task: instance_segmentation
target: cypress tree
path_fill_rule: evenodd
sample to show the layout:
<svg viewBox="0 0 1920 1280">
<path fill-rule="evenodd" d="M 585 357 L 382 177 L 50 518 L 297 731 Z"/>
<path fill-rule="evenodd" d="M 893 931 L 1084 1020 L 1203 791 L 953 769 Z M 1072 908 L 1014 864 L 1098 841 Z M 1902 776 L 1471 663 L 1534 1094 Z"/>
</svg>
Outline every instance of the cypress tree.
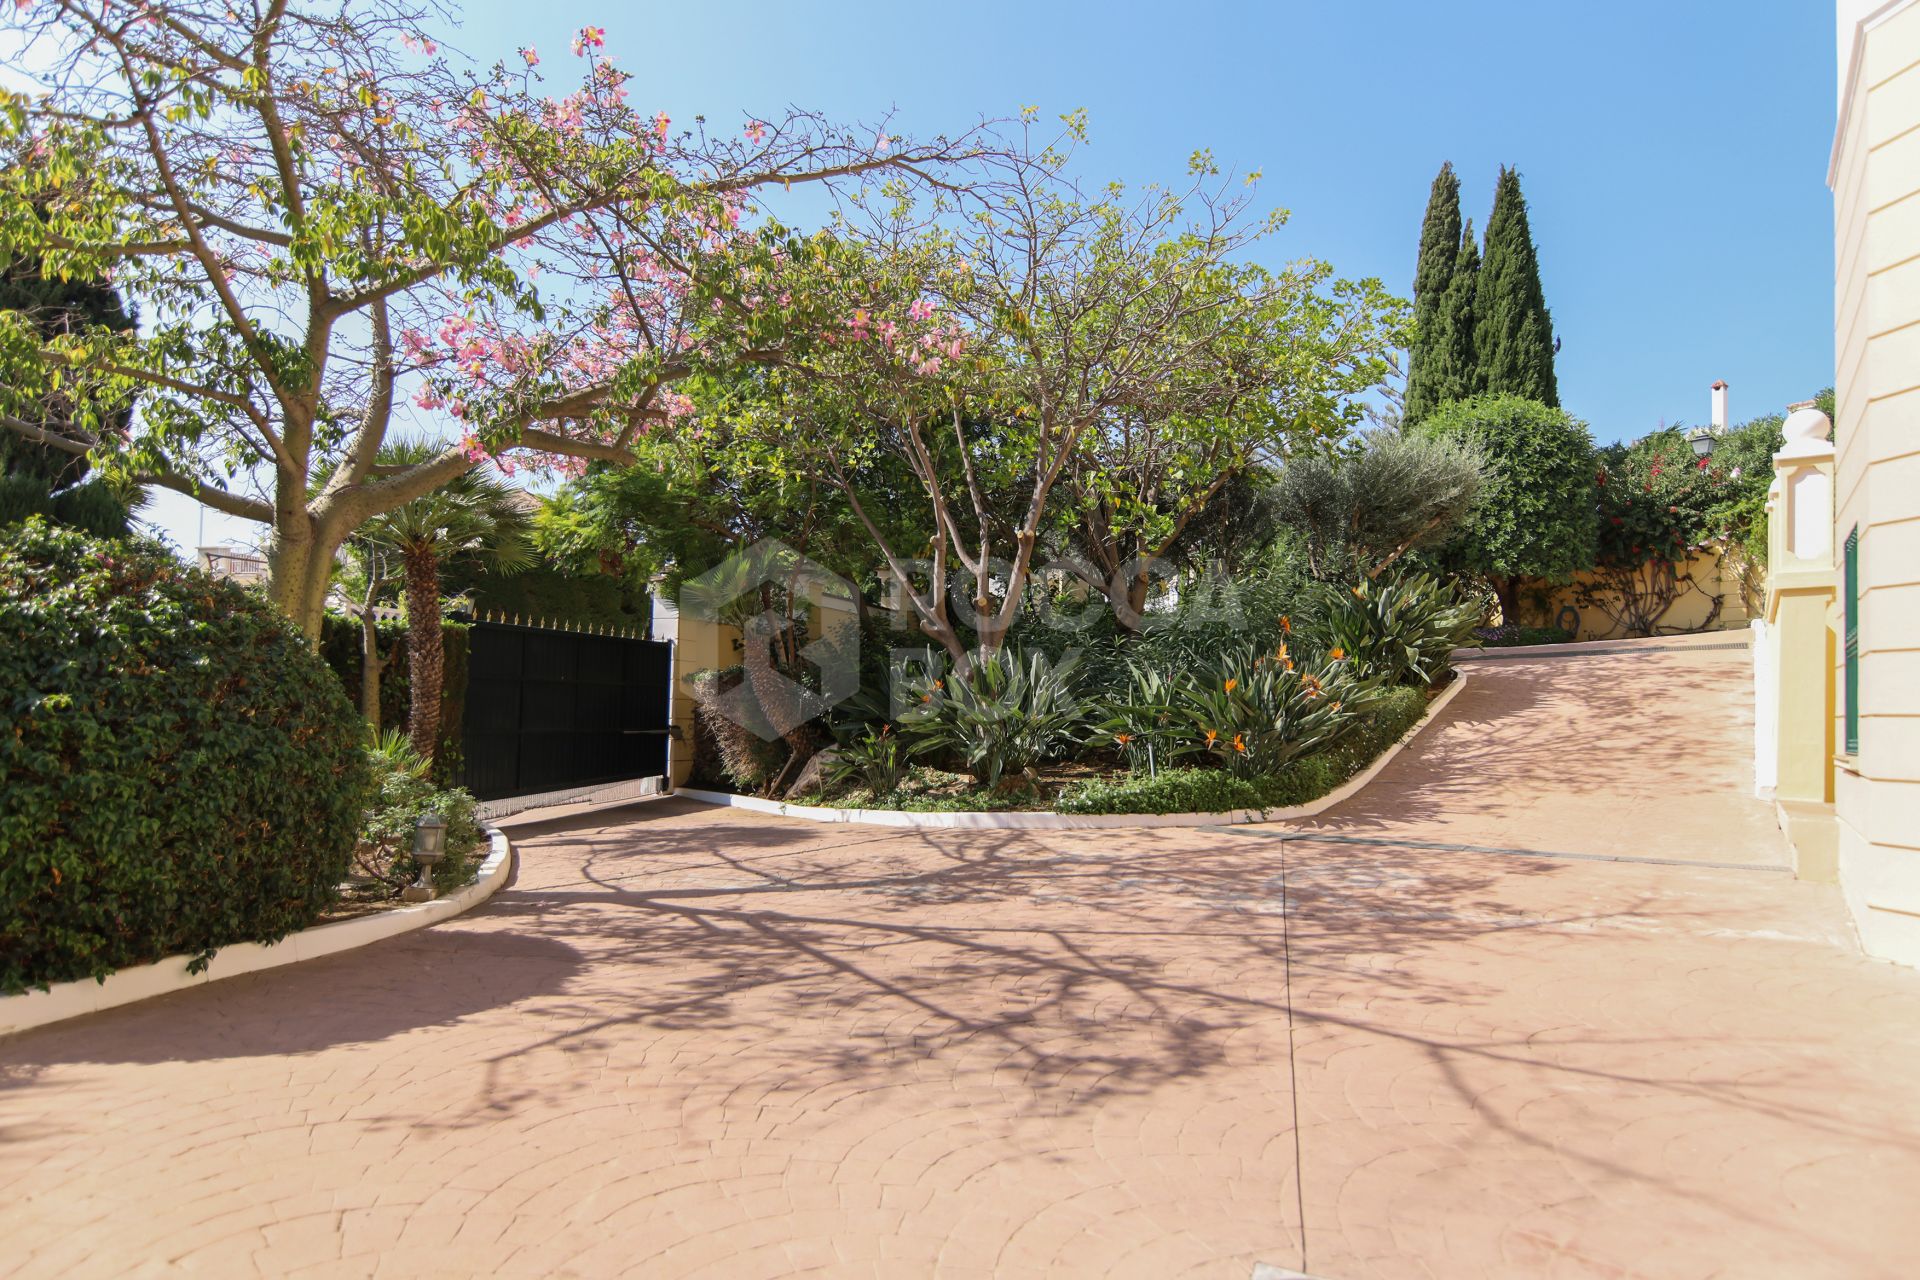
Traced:
<svg viewBox="0 0 1920 1280">
<path fill-rule="evenodd" d="M 88 459 L 28 439 L 0 427 L 0 525 L 37 514 L 108 537 L 126 534 L 130 512 L 125 497 L 99 478 L 88 479 Z M 101 325 L 117 333 L 132 330 L 135 322 L 112 285 L 78 280 L 63 281 L 42 276 L 37 261 L 17 259 L 0 269 L 0 311 L 14 312 L 48 338 Z M 131 402 L 116 414 L 111 426 L 124 429 L 132 414 Z M 37 425 L 60 426 L 57 401 Z"/>
<path fill-rule="evenodd" d="M 1444 163 L 1434 179 L 1422 229 L 1413 285 L 1415 335 L 1409 356 L 1404 419 L 1411 424 L 1448 398 L 1437 393 L 1433 373 L 1436 334 L 1442 307 L 1455 266 L 1462 227 L 1458 179 L 1450 162 Z"/>
<path fill-rule="evenodd" d="M 1475 314 L 1482 264 L 1472 222 L 1468 219 L 1463 228 L 1447 290 L 1437 310 L 1430 341 L 1429 376 L 1436 406 L 1477 396 L 1485 389 L 1481 383 L 1475 339 Z"/>
<path fill-rule="evenodd" d="M 1502 166 L 1486 234 L 1486 246 L 1478 285 L 1474 324 L 1481 390 L 1489 394 L 1511 394 L 1558 407 L 1551 319 L 1544 302 L 1537 257 L 1517 170 Z"/>
</svg>

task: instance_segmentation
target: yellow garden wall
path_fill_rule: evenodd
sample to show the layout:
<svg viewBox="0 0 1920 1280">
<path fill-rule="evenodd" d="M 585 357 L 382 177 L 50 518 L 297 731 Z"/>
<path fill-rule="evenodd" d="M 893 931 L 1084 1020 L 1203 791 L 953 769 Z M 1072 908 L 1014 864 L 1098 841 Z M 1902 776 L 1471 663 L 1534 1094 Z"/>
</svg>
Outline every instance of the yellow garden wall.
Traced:
<svg viewBox="0 0 1920 1280">
<path fill-rule="evenodd" d="M 1759 600 L 1749 600 L 1743 590 L 1737 552 L 1724 555 L 1718 546 L 1694 553 L 1684 565 L 1676 569 L 1676 597 L 1657 621 L 1656 634 L 1670 634 L 1708 630 L 1746 630 L 1757 613 Z M 1599 573 L 1583 572 L 1564 585 L 1540 581 L 1521 589 L 1521 625 L 1540 626 L 1560 625 L 1563 611 L 1573 609 L 1579 620 L 1571 629 L 1579 640 L 1621 639 L 1630 634 L 1619 618 L 1622 612 L 1617 591 L 1608 589 Z"/>
</svg>

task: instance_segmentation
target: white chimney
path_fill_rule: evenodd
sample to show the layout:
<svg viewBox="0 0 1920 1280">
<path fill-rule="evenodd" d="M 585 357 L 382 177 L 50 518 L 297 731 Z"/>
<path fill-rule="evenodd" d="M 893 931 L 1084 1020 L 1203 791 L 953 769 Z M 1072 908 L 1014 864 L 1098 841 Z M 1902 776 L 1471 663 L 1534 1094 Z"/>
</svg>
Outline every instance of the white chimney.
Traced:
<svg viewBox="0 0 1920 1280">
<path fill-rule="evenodd" d="M 1728 383 L 1724 380 L 1716 380 L 1712 385 L 1711 391 L 1712 399 L 1711 427 L 1715 433 L 1724 432 L 1728 426 Z"/>
</svg>

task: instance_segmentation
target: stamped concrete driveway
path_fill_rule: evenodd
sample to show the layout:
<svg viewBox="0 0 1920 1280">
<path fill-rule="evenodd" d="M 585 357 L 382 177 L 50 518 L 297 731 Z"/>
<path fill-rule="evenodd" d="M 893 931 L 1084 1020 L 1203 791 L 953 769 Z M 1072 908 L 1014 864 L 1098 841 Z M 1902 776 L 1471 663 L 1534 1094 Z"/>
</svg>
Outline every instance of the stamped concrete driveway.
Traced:
<svg viewBox="0 0 1920 1280">
<path fill-rule="evenodd" d="M 0 1271 L 21 1275 L 828 1275 L 1837 1276 L 1912 1275 L 1920 1233 L 1920 975 L 1860 959 L 1832 891 L 1792 880 L 1764 808 L 1744 796 L 1741 651 L 1661 646 L 1617 656 L 1483 661 L 1441 723 L 1344 809 L 1303 828 L 1099 833 L 913 833 L 763 819 L 672 800 L 517 828 L 518 879 L 487 908 L 421 935 L 0 1040 Z"/>
</svg>

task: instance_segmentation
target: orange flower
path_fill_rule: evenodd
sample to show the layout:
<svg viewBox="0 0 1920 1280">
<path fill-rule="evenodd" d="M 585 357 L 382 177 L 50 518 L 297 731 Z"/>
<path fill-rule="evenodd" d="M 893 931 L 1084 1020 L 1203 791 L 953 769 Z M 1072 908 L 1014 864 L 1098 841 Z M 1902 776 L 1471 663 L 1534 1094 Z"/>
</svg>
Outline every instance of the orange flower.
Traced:
<svg viewBox="0 0 1920 1280">
<path fill-rule="evenodd" d="M 1340 661 L 1346 657 L 1344 648 L 1340 646 L 1335 646 L 1329 650 L 1328 655 L 1329 659 L 1333 661 Z"/>
<path fill-rule="evenodd" d="M 1217 731 L 1212 729 L 1205 730 L 1205 745 L 1209 747 L 1213 746 L 1218 737 Z"/>
<path fill-rule="evenodd" d="M 1340 709 L 1342 705 L 1341 701 L 1335 700 L 1330 705 L 1330 709 L 1336 711 Z"/>
<path fill-rule="evenodd" d="M 1286 615 L 1282 615 L 1279 620 L 1283 634 L 1291 634 L 1291 626 L 1290 617 Z"/>
<path fill-rule="evenodd" d="M 944 690 L 944 684 L 943 680 L 937 679 L 933 683 L 933 688 L 936 690 Z"/>
<path fill-rule="evenodd" d="M 1294 662 L 1289 658 L 1284 659 L 1285 670 L 1291 673 L 1294 669 Z"/>
<path fill-rule="evenodd" d="M 1303 677 L 1302 684 L 1309 698 L 1322 696 L 1323 692 L 1321 684 L 1313 675 L 1309 674 Z"/>
<path fill-rule="evenodd" d="M 1116 741 L 1119 745 L 1126 746 L 1132 741 L 1132 735 L 1125 733 L 1116 733 L 1114 736 Z"/>
<path fill-rule="evenodd" d="M 1225 681 L 1224 688 L 1224 692 L 1231 693 L 1237 687 L 1238 679 L 1230 678 Z"/>
<path fill-rule="evenodd" d="M 1247 749 L 1244 743 L 1242 735 L 1236 734 L 1232 744 L 1235 751 L 1245 755 Z"/>
<path fill-rule="evenodd" d="M 1356 598 L 1365 599 L 1365 594 L 1363 587 L 1357 585 L 1351 589 L 1352 593 Z"/>
</svg>

